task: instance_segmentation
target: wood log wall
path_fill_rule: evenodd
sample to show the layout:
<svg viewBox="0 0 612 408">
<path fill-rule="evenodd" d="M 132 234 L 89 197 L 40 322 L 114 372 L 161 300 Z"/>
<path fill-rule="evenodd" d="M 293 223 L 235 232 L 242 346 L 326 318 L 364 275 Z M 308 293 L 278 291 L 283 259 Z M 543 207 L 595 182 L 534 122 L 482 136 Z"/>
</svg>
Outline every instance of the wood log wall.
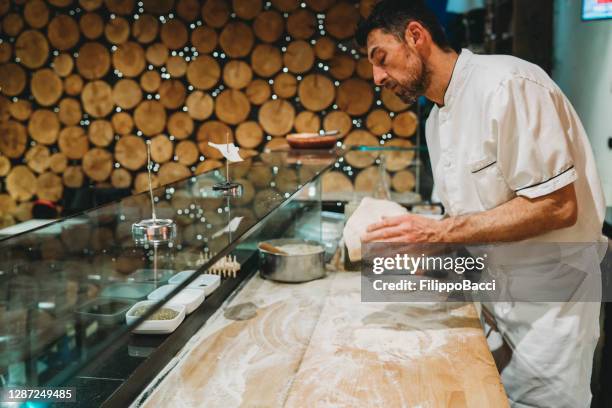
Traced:
<svg viewBox="0 0 612 408">
<path fill-rule="evenodd" d="M 207 145 L 207 141 L 223 142 L 227 132 L 249 157 L 262 149 L 285 149 L 287 133 L 339 129 L 346 145 L 380 145 L 411 146 L 417 125 L 416 115 L 392 93 L 372 86 L 372 67 L 352 41 L 358 20 L 369 12 L 374 1 L 354 3 L 343 0 L 206 0 L 0 0 L 0 226 L 30 218 L 33 199 L 61 200 L 65 189 L 89 185 L 143 190 L 146 185 L 146 140 L 151 142 L 157 186 L 222 166 L 221 156 Z M 341 165 L 324 179 L 326 189 L 366 190 L 370 187 L 375 156 L 350 153 Z M 396 191 L 408 191 L 414 187 L 414 178 L 408 167 L 413 154 L 400 151 L 387 160 L 391 184 Z"/>
</svg>

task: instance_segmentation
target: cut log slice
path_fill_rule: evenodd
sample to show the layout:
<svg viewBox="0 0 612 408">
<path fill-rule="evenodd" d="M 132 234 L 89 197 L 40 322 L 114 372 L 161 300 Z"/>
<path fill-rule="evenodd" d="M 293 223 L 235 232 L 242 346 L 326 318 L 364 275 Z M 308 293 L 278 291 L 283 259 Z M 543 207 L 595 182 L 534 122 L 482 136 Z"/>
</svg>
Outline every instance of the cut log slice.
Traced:
<svg viewBox="0 0 612 408">
<path fill-rule="evenodd" d="M 416 183 L 416 179 L 414 173 L 408 170 L 401 170 L 394 174 L 391 181 L 391 184 L 394 190 L 401 193 L 410 191 L 414 191 Z"/>
<path fill-rule="evenodd" d="M 204 155 L 206 159 L 223 159 L 223 155 L 215 148 L 208 145 L 209 142 L 220 144 L 226 143 L 226 137 L 229 137 L 230 144 L 234 140 L 231 128 L 222 122 L 213 120 L 205 123 L 200 127 L 197 133 L 196 138 L 200 152 Z"/>
<path fill-rule="evenodd" d="M 374 96 L 371 84 L 368 83 L 361 79 L 356 78 L 352 78 L 343 82 L 338 89 L 336 103 L 340 109 L 353 116 L 360 116 L 366 114 L 369 110 L 373 102 Z"/>
<path fill-rule="evenodd" d="M 169 184 L 188 178 L 192 175 L 190 170 L 184 165 L 179 163 L 173 162 L 169 162 L 162 165 L 159 170 L 158 175 L 159 184 L 163 186 Z"/>
<path fill-rule="evenodd" d="M 392 172 L 404 169 L 411 164 L 415 156 L 415 150 L 400 150 L 398 151 L 388 151 L 384 152 L 385 158 L 385 164 L 387 169 Z M 395 147 L 407 149 L 413 148 L 414 146 L 409 140 L 393 139 L 385 144 L 386 147 Z"/>
<path fill-rule="evenodd" d="M 121 168 L 113 170 L 111 177 L 111 184 L 114 188 L 123 189 L 127 189 L 131 187 L 132 181 L 132 175 L 128 170 Z"/>
<path fill-rule="evenodd" d="M 161 83 L 161 75 L 156 71 L 152 70 L 150 71 L 146 71 L 140 78 L 140 84 L 143 90 L 148 93 L 153 93 L 158 90 Z"/>
<path fill-rule="evenodd" d="M 116 82 L 112 91 L 112 99 L 115 104 L 123 109 L 129 110 L 138 105 L 142 99 L 142 92 L 141 88 L 137 82 L 131 79 L 122 79 Z"/>
<path fill-rule="evenodd" d="M 90 40 L 94 40 L 98 38 L 103 34 L 104 30 L 104 22 L 102 18 L 99 14 L 90 12 L 85 14 L 80 18 L 79 23 L 79 27 L 85 38 Z"/>
<path fill-rule="evenodd" d="M 136 109 L 134 113 L 134 120 L 137 127 L 145 136 L 153 136 L 162 133 L 166 125 L 166 112 L 163 105 L 160 102 L 151 100 L 152 101 L 147 100 L 142 102 Z"/>
<path fill-rule="evenodd" d="M 23 121 L 27 120 L 30 116 L 32 112 L 32 106 L 30 102 L 22 99 L 15 102 L 10 103 L 8 107 L 10 115 L 17 120 Z"/>
<path fill-rule="evenodd" d="M 74 62 L 70 54 L 66 53 L 62 53 L 54 58 L 52 66 L 56 74 L 62 77 L 66 77 L 71 74 L 74 67 Z"/>
<path fill-rule="evenodd" d="M 190 62 L 187 71 L 187 79 L 196 89 L 207 90 L 215 86 L 219 80 L 221 72 L 219 65 L 215 59 L 209 56 L 205 55 L 204 56 L 200 56 L 196 59 Z"/>
<path fill-rule="evenodd" d="M 130 27 L 129 23 L 125 18 L 121 17 L 116 17 L 110 19 L 106 24 L 104 31 L 106 39 L 113 44 L 121 44 L 127 41 L 129 37 L 130 33 Z"/>
<path fill-rule="evenodd" d="M 39 143 L 50 145 L 55 143 L 58 137 L 60 127 L 60 123 L 57 114 L 50 110 L 40 109 L 33 112 L 28 123 L 28 132 L 32 138 L 34 140 Z"/>
<path fill-rule="evenodd" d="M 353 74 L 355 70 L 356 63 L 355 59 L 347 55 L 341 54 L 335 56 L 330 62 L 330 72 L 332 76 L 336 79 L 340 80 L 344 80 L 350 78 Z"/>
<path fill-rule="evenodd" d="M 152 160 L 158 163 L 164 163 L 172 159 L 174 154 L 174 146 L 167 136 L 163 135 L 159 135 L 151 139 L 151 156 Z"/>
<path fill-rule="evenodd" d="M 297 172 L 293 169 L 289 168 L 280 168 L 274 179 L 276 189 L 283 193 L 290 193 L 295 192 L 299 183 Z"/>
<path fill-rule="evenodd" d="M 9 61 L 12 57 L 12 46 L 11 44 L 7 42 L 2 42 L 4 43 L 0 43 L 0 63 L 5 63 Z"/>
<path fill-rule="evenodd" d="M 298 92 L 301 104 L 306 108 L 312 111 L 319 111 L 327 108 L 333 103 L 335 95 L 335 87 L 331 80 L 325 76 L 320 74 L 311 74 L 303 78 L 299 85 Z"/>
<path fill-rule="evenodd" d="M 108 83 L 100 80 L 87 83 L 84 87 L 81 96 L 84 110 L 90 115 L 96 118 L 106 117 L 113 110 L 114 106 L 112 95 L 112 89 Z"/>
<path fill-rule="evenodd" d="M 101 44 L 93 42 L 90 42 L 85 44 L 80 48 L 76 62 L 77 69 L 82 76 L 86 79 L 92 80 L 101 78 L 108 72 L 111 62 L 108 50 Z"/>
<path fill-rule="evenodd" d="M 264 147 L 264 152 L 280 151 L 284 151 L 289 150 L 290 147 L 284 137 L 277 137 L 279 138 L 274 138 L 266 143 Z"/>
<path fill-rule="evenodd" d="M 178 80 L 171 79 L 162 81 L 158 92 L 160 96 L 159 102 L 166 108 L 169 109 L 177 109 L 183 106 L 186 96 L 186 89 L 183 83 Z"/>
<path fill-rule="evenodd" d="M 93 11 L 98 9 L 103 4 L 103 0 L 79 0 L 79 3 L 84 10 L 89 11 Z"/>
<path fill-rule="evenodd" d="M 59 201 L 62 197 L 63 193 L 63 186 L 61 177 L 51 172 L 47 172 L 39 176 L 36 183 L 36 194 L 39 199 L 44 200 L 55 202 Z"/>
<path fill-rule="evenodd" d="M 6 184 L 5 186 L 7 191 L 12 198 L 18 201 L 26 201 L 32 198 L 36 191 L 36 177 L 32 171 L 25 165 L 17 165 L 11 170 L 6 179 Z"/>
<path fill-rule="evenodd" d="M 218 28 L 223 27 L 227 22 L 229 18 L 230 14 L 230 10 L 228 2 L 224 0 L 207 0 L 202 8 L 202 16 L 206 24 L 211 27 Z"/>
<path fill-rule="evenodd" d="M 363 192 L 372 193 L 376 188 L 380 182 L 380 171 L 378 166 L 373 166 L 366 168 L 359 172 L 355 179 L 355 190 L 359 192 Z M 388 173 L 385 171 L 385 178 L 388 186 L 392 185 L 391 184 L 391 179 Z"/>
<path fill-rule="evenodd" d="M 292 75 L 288 73 L 281 73 L 276 76 L 274 80 L 273 87 L 274 92 L 278 97 L 286 99 L 293 97 L 297 91 L 297 79 Z"/>
<path fill-rule="evenodd" d="M 0 193 L 0 216 L 6 216 L 7 214 L 11 214 L 11 215 L 15 213 L 17 206 L 17 205 L 15 201 L 10 195 L 2 193 L 1 195 Z"/>
<path fill-rule="evenodd" d="M 264 163 L 258 163 L 260 162 L 252 164 L 247 175 L 247 179 L 257 188 L 264 188 L 270 185 L 270 183 L 273 179 L 273 175 L 270 167 Z"/>
<path fill-rule="evenodd" d="M 112 124 L 105 120 L 95 120 L 89 125 L 88 132 L 88 137 L 91 143 L 95 145 L 100 147 L 104 147 L 108 146 L 112 142 L 114 137 Z"/>
<path fill-rule="evenodd" d="M 1 96 L 0 97 L 0 123 L 1 123 L 9 119 L 10 115 L 10 107 L 12 103 L 8 98 Z"/>
<path fill-rule="evenodd" d="M 89 148 L 89 141 L 81 127 L 72 126 L 63 128 L 59 133 L 58 144 L 60 151 L 64 153 L 68 159 L 81 159 L 87 152 Z"/>
<path fill-rule="evenodd" d="M 64 79 L 64 85 L 63 83 L 65 93 L 72 96 L 76 96 L 80 94 L 83 88 L 83 79 L 77 74 L 72 74 Z"/>
<path fill-rule="evenodd" d="M 259 110 L 259 122 L 265 131 L 272 136 L 284 136 L 290 132 L 293 126 L 295 117 L 295 109 L 288 101 L 277 99 L 279 100 L 271 100 L 265 103 Z"/>
<path fill-rule="evenodd" d="M 356 69 L 357 71 L 357 75 L 361 78 L 366 80 L 370 80 L 373 79 L 373 70 L 372 65 L 367 58 L 362 57 L 357 61 L 357 65 Z"/>
<path fill-rule="evenodd" d="M 78 188 L 82 187 L 84 182 L 85 176 L 83 170 L 80 166 L 68 166 L 65 171 L 62 175 L 62 180 L 65 187 L 72 188 Z"/>
<path fill-rule="evenodd" d="M 246 149 L 253 149 L 257 147 L 262 143 L 263 139 L 263 131 L 258 123 L 254 121 L 248 121 L 242 123 L 237 127 L 236 132 L 236 140 L 239 146 Z"/>
<path fill-rule="evenodd" d="M 231 88 L 236 89 L 240 89 L 244 88 L 249 85 L 252 79 L 253 74 L 251 69 L 249 65 L 245 62 L 240 60 L 232 60 L 225 65 L 223 69 L 223 80 L 226 85 Z"/>
<path fill-rule="evenodd" d="M 294 126 L 296 131 L 302 133 L 318 133 L 321 128 L 321 121 L 319 117 L 316 113 L 308 111 L 301 111 L 296 117 Z"/>
<path fill-rule="evenodd" d="M 230 125 L 236 125 L 244 121 L 248 118 L 250 111 L 250 104 L 248 99 L 245 94 L 237 90 L 230 89 L 223 92 L 217 96 L 215 106 L 215 113 L 218 119 Z"/>
<path fill-rule="evenodd" d="M 278 48 L 267 44 L 258 44 L 255 48 L 251 56 L 251 65 L 255 73 L 261 77 L 268 78 L 276 74 L 282 67 L 282 57 Z"/>
<path fill-rule="evenodd" d="M 143 0 L 142 2 L 144 11 L 156 15 L 165 15 L 169 13 L 173 10 L 175 1 L 173 0 Z"/>
<path fill-rule="evenodd" d="M 134 125 L 134 120 L 133 122 L 132 116 L 125 112 L 118 112 L 113 115 L 111 121 L 112 126 L 116 133 L 121 135 L 125 135 L 131 133 L 133 129 Z"/>
<path fill-rule="evenodd" d="M 56 48 L 60 50 L 68 50 L 74 47 L 78 43 L 80 35 L 78 23 L 73 18 L 65 14 L 58 14 L 51 20 L 47 29 L 47 35 L 50 43 Z"/>
<path fill-rule="evenodd" d="M 232 7 L 237 16 L 245 20 L 251 20 L 255 18 L 261 11 L 262 7 L 262 0 L 232 0 Z"/>
<path fill-rule="evenodd" d="M 196 91 L 190 93 L 186 100 L 187 113 L 192 119 L 199 120 L 205 120 L 211 116 L 214 109 L 214 101 L 210 95 L 201 91 Z"/>
<path fill-rule="evenodd" d="M 9 172 L 11 168 L 11 163 L 9 159 L 5 156 L 0 156 L 0 177 L 5 177 Z"/>
<path fill-rule="evenodd" d="M 336 49 L 336 45 L 334 41 L 327 37 L 320 37 L 316 42 L 314 47 L 315 53 L 318 58 L 322 60 L 329 60 L 333 58 L 335 54 Z"/>
<path fill-rule="evenodd" d="M 335 0 L 306 0 L 305 3 L 313 10 L 317 12 L 322 12 L 326 10 L 330 7 L 335 3 Z"/>
<path fill-rule="evenodd" d="M 81 105 L 79 101 L 73 98 L 63 98 L 59 104 L 59 108 L 58 117 L 61 123 L 68 126 L 75 126 L 79 124 L 82 118 L 82 114 Z"/>
<path fill-rule="evenodd" d="M 132 29 L 132 35 L 139 43 L 143 44 L 147 44 L 153 41 L 157 36 L 159 28 L 159 24 L 158 19 L 148 14 L 141 14 L 138 19 L 133 22 Z"/>
<path fill-rule="evenodd" d="M 257 106 L 261 105 L 269 99 L 271 95 L 271 90 L 269 84 L 265 81 L 260 79 L 256 79 L 250 83 L 246 90 L 246 95 L 249 100 L 252 104 Z"/>
<path fill-rule="evenodd" d="M 335 5 L 326 13 L 325 26 L 326 31 L 334 37 L 343 40 L 353 37 L 356 31 L 360 16 L 356 7 L 351 3 L 343 1 Z"/>
<path fill-rule="evenodd" d="M 135 0 L 105 0 L 106 7 L 109 12 L 121 15 L 127 15 L 132 13 L 134 8 Z"/>
<path fill-rule="evenodd" d="M 20 158 L 26 150 L 27 138 L 27 132 L 25 127 L 21 123 L 10 120 L 5 122 L 0 123 L 0 130 L 2 137 L 0 137 L 0 152 L 9 158 Z"/>
<path fill-rule="evenodd" d="M 55 104 L 61 96 L 63 91 L 63 83 L 59 76 L 52 70 L 48 68 L 44 68 L 35 72 L 32 76 L 30 85 L 32 94 L 38 103 L 43 106 L 50 106 Z"/>
<path fill-rule="evenodd" d="M 82 164 L 84 173 L 92 180 L 98 182 L 104 181 L 108 179 L 113 169 L 113 159 L 111 153 L 104 149 L 98 148 L 94 148 L 87 152 L 83 159 L 83 163 Z"/>
<path fill-rule="evenodd" d="M 2 22 L 2 31 L 10 37 L 15 37 L 22 31 L 24 24 L 23 18 L 19 14 L 15 13 L 8 13 L 4 18 Z"/>
<path fill-rule="evenodd" d="M 138 194 L 149 190 L 149 178 L 147 172 L 142 172 L 137 174 L 134 180 L 134 193 Z M 156 188 L 160 186 L 158 176 L 155 174 L 151 174 L 151 182 L 152 188 Z"/>
<path fill-rule="evenodd" d="M 66 7 L 70 5 L 73 1 L 74 0 L 48 0 L 51 5 L 62 8 L 62 7 Z M 18 0 L 14 1 L 17 3 L 21 2 L 22 3 L 25 1 L 23 0 Z"/>
<path fill-rule="evenodd" d="M 61 174 L 65 171 L 67 167 L 68 161 L 67 157 L 62 152 L 58 152 L 51 155 L 49 159 L 49 169 L 53 172 L 57 174 Z"/>
<path fill-rule="evenodd" d="M 223 167 L 223 163 L 220 161 L 212 159 L 208 159 L 204 161 L 199 163 L 196 167 L 195 171 L 194 172 L 195 175 L 199 175 L 215 169 Z"/>
<path fill-rule="evenodd" d="M 139 169 L 145 165 L 147 161 L 147 151 L 145 143 L 142 138 L 131 135 L 121 136 L 115 145 L 114 156 L 117 161 L 123 167 L 134 171 Z"/>
<path fill-rule="evenodd" d="M 33 218 L 32 212 L 33 204 L 32 202 L 25 202 L 18 204 L 15 211 L 13 215 L 17 218 L 18 221 L 23 222 L 29 220 Z"/>
<path fill-rule="evenodd" d="M 276 42 L 283 34 L 285 27 L 284 19 L 280 13 L 272 10 L 268 10 L 259 14 L 254 21 L 253 28 L 256 36 L 263 42 L 272 43 Z"/>
<path fill-rule="evenodd" d="M 350 116 L 344 112 L 340 111 L 333 111 L 326 115 L 323 122 L 323 127 L 325 131 L 339 130 L 339 137 L 344 137 L 349 133 L 352 128 L 352 121 Z"/>
<path fill-rule="evenodd" d="M 313 36 L 315 32 L 317 24 L 315 17 L 311 12 L 305 9 L 300 9 L 292 13 L 287 20 L 287 31 L 292 38 L 306 40 Z"/>
<path fill-rule="evenodd" d="M 206 26 L 200 26 L 191 32 L 191 42 L 198 52 L 205 54 L 212 52 L 215 48 L 217 46 L 218 36 L 216 32 L 213 28 Z"/>
<path fill-rule="evenodd" d="M 193 141 L 189 140 L 183 140 L 176 145 L 175 151 L 176 161 L 181 164 L 188 166 L 190 166 L 197 162 L 199 157 L 199 153 L 197 145 Z"/>
<path fill-rule="evenodd" d="M 361 0 L 360 2 L 359 9 L 361 16 L 365 19 L 367 19 L 371 13 L 378 0 Z"/>
<path fill-rule="evenodd" d="M 382 109 L 376 109 L 369 113 L 366 120 L 366 126 L 370 132 L 374 134 L 379 136 L 387 133 L 391 130 L 392 126 L 392 120 L 388 112 Z"/>
<path fill-rule="evenodd" d="M 201 4 L 199 0 L 179 0 L 176 6 L 177 14 L 183 19 L 188 22 L 192 22 L 196 20 L 200 15 Z"/>
<path fill-rule="evenodd" d="M 242 22 L 233 22 L 225 26 L 219 37 L 219 43 L 221 47 L 228 56 L 232 58 L 240 58 L 249 55 L 253 47 L 254 41 L 254 36 L 251 28 L 246 24 Z"/>
<path fill-rule="evenodd" d="M 189 138 L 192 134 L 194 130 L 194 124 L 192 118 L 185 112 L 179 112 L 174 113 L 169 116 L 167 127 L 168 133 L 178 139 L 184 139 Z"/>
<path fill-rule="evenodd" d="M 386 88 L 382 88 L 381 93 L 381 99 L 384 106 L 391 111 L 396 112 L 400 112 L 405 110 L 409 108 L 409 105 L 405 103 L 392 91 Z"/>
<path fill-rule="evenodd" d="M 49 10 L 47 6 L 44 1 L 40 0 L 31 0 L 26 3 L 23 14 L 25 20 L 32 28 L 39 29 L 43 28 L 49 20 Z"/>
<path fill-rule="evenodd" d="M 138 76 L 144 69 L 146 64 L 145 59 L 145 52 L 139 44 L 134 42 L 127 42 L 118 46 L 117 50 L 113 54 L 112 58 L 114 67 L 121 72 L 124 76 L 131 77 Z"/>
<path fill-rule="evenodd" d="M 345 193 L 354 191 L 353 184 L 351 180 L 347 175 L 340 171 L 332 171 L 324 173 L 321 180 L 323 194 L 324 193 Z"/>
<path fill-rule="evenodd" d="M 403 112 L 395 116 L 393 120 L 393 131 L 396 136 L 403 137 L 409 137 L 415 134 L 418 124 L 418 119 L 416 115 L 411 111 L 406 111 L 408 112 Z"/>
<path fill-rule="evenodd" d="M 15 44 L 15 54 L 21 64 L 28 68 L 33 69 L 39 68 L 47 61 L 49 54 L 49 46 L 47 40 L 41 32 L 34 30 L 27 30 L 20 34 Z"/>
<path fill-rule="evenodd" d="M 10 0 L 0 0 L 0 16 L 4 15 L 10 10 L 11 4 Z"/>
<path fill-rule="evenodd" d="M 282 12 L 286 12 L 284 13 L 290 12 L 298 8 L 300 4 L 301 3 L 297 0 L 272 0 L 272 5 L 277 9 Z"/>
<path fill-rule="evenodd" d="M 188 64 L 186 60 L 182 57 L 178 56 L 171 56 L 166 63 L 166 68 L 169 74 L 174 78 L 178 78 L 183 77 L 186 73 Z"/>
<path fill-rule="evenodd" d="M 298 40 L 290 43 L 287 47 L 287 49 L 283 56 L 284 65 L 292 72 L 297 73 L 303 73 L 309 71 L 312 67 L 314 63 L 315 57 L 313 49 L 306 41 Z"/>
<path fill-rule="evenodd" d="M 26 85 L 26 74 L 22 67 L 14 63 L 0 64 L 0 90 L 4 95 L 11 96 L 19 95 L 24 89 Z"/>
<path fill-rule="evenodd" d="M 169 53 L 168 48 L 164 44 L 160 43 L 151 44 L 147 49 L 145 53 L 145 57 L 147 61 L 151 64 L 155 66 L 162 66 L 167 62 Z"/>
<path fill-rule="evenodd" d="M 378 146 L 379 143 L 377 138 L 367 131 L 363 130 L 354 130 L 344 139 L 344 143 L 347 148 L 354 146 Z M 348 164 L 356 168 L 365 168 L 372 165 L 376 159 L 377 153 L 375 152 L 359 151 L 348 151 L 345 155 L 345 159 Z"/>
<path fill-rule="evenodd" d="M 167 21 L 162 25 L 160 34 L 161 40 L 170 50 L 176 50 L 184 47 L 187 42 L 189 38 L 188 34 L 187 29 L 182 21 L 177 19 L 172 19 Z"/>
</svg>

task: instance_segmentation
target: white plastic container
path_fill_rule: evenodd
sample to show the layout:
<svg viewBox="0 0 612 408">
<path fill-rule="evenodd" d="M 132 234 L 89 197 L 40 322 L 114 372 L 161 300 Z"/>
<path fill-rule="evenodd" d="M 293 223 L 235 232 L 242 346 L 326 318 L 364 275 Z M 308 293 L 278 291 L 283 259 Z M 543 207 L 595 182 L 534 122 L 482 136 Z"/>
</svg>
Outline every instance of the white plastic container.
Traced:
<svg viewBox="0 0 612 408">
<path fill-rule="evenodd" d="M 193 282 L 189 284 L 187 288 L 191 289 L 195 289 L 204 290 L 205 294 L 207 297 L 219 287 L 221 280 L 220 276 L 212 274 L 202 274 L 197 277 Z"/>
<path fill-rule="evenodd" d="M 185 307 L 185 313 L 188 314 L 192 313 L 195 309 L 201 305 L 205 298 L 205 291 L 201 289 L 193 289 L 187 288 L 182 290 L 169 300 L 167 304 L 177 304 Z M 147 299 L 158 301 L 163 299 L 178 286 L 175 285 L 164 285 L 149 294 Z"/>
<path fill-rule="evenodd" d="M 170 320 L 146 320 L 132 330 L 134 333 L 141 334 L 165 334 L 172 333 L 181 324 L 185 317 L 185 306 L 177 304 L 167 304 L 161 307 L 171 309 L 179 313 L 176 317 Z M 131 308 L 130 308 L 126 314 L 126 321 L 128 325 L 134 323 L 140 316 L 134 316 L 134 311 L 142 306 L 151 306 L 158 303 L 158 301 L 147 300 L 145 301 L 141 301 L 137 303 Z"/>
<path fill-rule="evenodd" d="M 174 285 L 178 285 L 189 278 L 189 277 L 195 273 L 196 273 L 196 270 L 184 270 L 171 277 L 168 281 L 168 283 Z"/>
</svg>

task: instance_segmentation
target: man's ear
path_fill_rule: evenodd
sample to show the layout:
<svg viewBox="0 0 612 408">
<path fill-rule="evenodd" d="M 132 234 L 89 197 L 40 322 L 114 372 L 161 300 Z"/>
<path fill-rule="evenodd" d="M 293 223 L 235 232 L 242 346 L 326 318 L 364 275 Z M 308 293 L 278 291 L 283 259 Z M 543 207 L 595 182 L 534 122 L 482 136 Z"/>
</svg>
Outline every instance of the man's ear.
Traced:
<svg viewBox="0 0 612 408">
<path fill-rule="evenodd" d="M 411 44 L 415 46 L 423 42 L 424 36 L 424 27 L 420 23 L 415 21 L 410 21 L 406 26 L 404 33 L 404 39 L 406 43 Z"/>
</svg>

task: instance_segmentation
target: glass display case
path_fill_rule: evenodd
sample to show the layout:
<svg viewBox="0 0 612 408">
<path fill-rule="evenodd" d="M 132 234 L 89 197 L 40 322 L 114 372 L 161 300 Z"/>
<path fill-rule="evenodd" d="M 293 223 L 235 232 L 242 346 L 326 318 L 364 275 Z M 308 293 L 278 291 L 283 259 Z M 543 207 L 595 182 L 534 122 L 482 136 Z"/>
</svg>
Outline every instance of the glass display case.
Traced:
<svg viewBox="0 0 612 408">
<path fill-rule="evenodd" d="M 151 216 L 149 192 L 132 196 L 73 217 L 57 221 L 25 233 L 0 239 L 0 386 L 71 386 L 77 388 L 77 402 L 87 395 L 85 406 L 127 404 L 142 390 L 206 321 L 257 269 L 259 241 L 278 238 L 301 238 L 320 242 L 325 209 L 343 212 L 340 207 L 359 196 L 372 194 L 375 181 L 339 185 L 333 180 L 349 161 L 372 165 L 385 186 L 389 163 L 398 171 L 410 166 L 418 176 L 404 192 L 391 191 L 391 198 L 418 203 L 423 201 L 419 193 L 421 175 L 409 149 L 359 148 L 343 155 L 338 151 L 267 152 L 230 166 L 231 178 L 242 185 L 240 194 L 233 196 L 214 190 L 214 185 L 225 180 L 225 169 L 219 169 L 153 190 L 158 218 L 173 219 L 177 226 L 177 237 L 172 241 L 158 245 L 137 245 L 132 234 L 132 224 Z M 193 299 L 190 307 L 172 311 L 165 307 L 179 294 L 199 286 L 207 287 L 204 300 Z M 168 320 L 177 324 L 150 328 L 152 332 L 141 331 L 152 320 Z M 204 276 L 216 276 L 219 284 L 201 281 Z M 407 166 L 397 164 L 398 156 L 402 160 L 411 158 Z"/>
</svg>

